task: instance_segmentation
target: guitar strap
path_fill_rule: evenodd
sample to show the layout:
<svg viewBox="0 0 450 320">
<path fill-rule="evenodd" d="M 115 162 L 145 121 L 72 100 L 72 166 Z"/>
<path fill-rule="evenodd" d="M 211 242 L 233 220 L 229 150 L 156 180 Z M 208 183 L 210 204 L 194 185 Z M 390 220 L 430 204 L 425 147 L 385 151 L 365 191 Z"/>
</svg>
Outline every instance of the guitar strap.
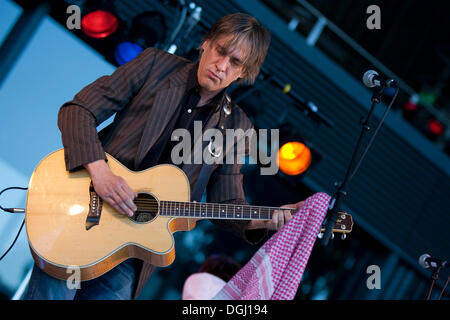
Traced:
<svg viewBox="0 0 450 320">
<path fill-rule="evenodd" d="M 203 163 L 199 176 L 195 184 L 194 189 L 191 195 L 191 201 L 200 202 L 207 185 L 210 177 L 214 169 L 215 163 L 209 164 Z M 231 100 L 227 94 L 225 94 L 225 101 L 222 105 L 222 111 L 221 109 L 217 127 L 221 130 L 223 138 L 225 136 L 226 128 L 226 120 L 231 113 L 232 109 Z M 223 152 L 224 147 L 221 151 Z"/>
</svg>

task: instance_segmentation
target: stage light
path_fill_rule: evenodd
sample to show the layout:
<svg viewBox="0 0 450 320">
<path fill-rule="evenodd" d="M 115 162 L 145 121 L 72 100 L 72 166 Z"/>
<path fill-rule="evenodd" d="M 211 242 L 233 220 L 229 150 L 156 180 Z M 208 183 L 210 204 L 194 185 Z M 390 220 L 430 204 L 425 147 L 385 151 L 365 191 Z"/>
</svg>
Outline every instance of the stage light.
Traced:
<svg viewBox="0 0 450 320">
<path fill-rule="evenodd" d="M 144 50 L 143 49 L 142 47 L 134 43 L 128 42 L 121 42 L 117 47 L 114 54 L 115 59 L 119 65 L 122 65 L 128 62 L 134 58 L 140 53 Z"/>
<path fill-rule="evenodd" d="M 304 172 L 308 169 L 310 165 L 312 160 L 311 151 L 305 144 L 297 141 L 291 141 L 282 145 L 278 152 L 277 161 L 278 161 L 279 169 L 283 172 L 288 175 L 298 175 Z"/>
<path fill-rule="evenodd" d="M 382 93 L 382 101 L 387 104 L 389 104 L 392 100 L 395 94 L 396 90 L 396 88 L 392 87 L 385 87 Z"/>
<path fill-rule="evenodd" d="M 431 140 L 435 140 L 436 139 L 444 134 L 445 129 L 442 123 L 437 120 L 433 118 L 427 121 L 427 135 Z"/>
<path fill-rule="evenodd" d="M 437 99 L 437 95 L 435 91 L 429 88 L 425 88 L 427 89 L 423 89 L 419 94 L 420 98 L 420 102 L 421 104 L 430 106 L 434 105 Z"/>
<path fill-rule="evenodd" d="M 133 19 L 129 35 L 129 41 L 139 45 L 144 49 L 150 47 L 154 47 L 165 39 L 165 35 L 166 29 L 164 16 L 160 13 L 155 11 L 147 11 L 140 14 Z"/>
<path fill-rule="evenodd" d="M 277 144 L 278 148 L 276 158 L 279 170 L 278 175 L 289 183 L 295 186 L 299 184 L 303 178 L 309 174 L 313 169 L 324 157 L 314 144 L 312 140 L 302 134 L 299 128 L 294 127 L 292 124 L 282 123 L 279 130 L 279 140 Z M 275 146 L 274 141 L 271 141 L 271 145 Z"/>
<path fill-rule="evenodd" d="M 415 119 L 416 114 L 419 109 L 418 103 L 419 99 L 419 95 L 415 94 L 410 97 L 410 100 L 406 102 L 403 106 L 403 116 L 406 120 L 411 121 Z"/>
<path fill-rule="evenodd" d="M 159 12 L 151 11 L 147 11 L 140 14 L 133 19 L 129 33 L 126 40 L 120 43 L 116 48 L 114 54 L 115 59 L 118 64 L 121 65 L 128 62 L 134 58 L 145 49 L 149 47 L 157 47 L 165 38 L 165 19 Z"/>
<path fill-rule="evenodd" d="M 98 39 L 105 38 L 109 36 L 114 33 L 117 29 L 119 25 L 118 19 L 115 15 L 108 11 L 104 10 L 96 10 L 87 14 L 82 18 L 81 23 L 82 31 L 90 37 Z"/>
</svg>

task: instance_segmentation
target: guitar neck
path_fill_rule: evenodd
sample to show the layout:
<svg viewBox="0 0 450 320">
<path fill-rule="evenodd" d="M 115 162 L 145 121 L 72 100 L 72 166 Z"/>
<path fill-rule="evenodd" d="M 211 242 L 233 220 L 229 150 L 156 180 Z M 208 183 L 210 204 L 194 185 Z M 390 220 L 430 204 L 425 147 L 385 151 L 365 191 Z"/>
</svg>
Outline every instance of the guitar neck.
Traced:
<svg viewBox="0 0 450 320">
<path fill-rule="evenodd" d="M 194 218 L 222 219 L 243 220 L 270 220 L 274 211 L 282 208 L 276 207 L 270 207 L 246 205 L 223 204 L 213 203 L 191 202 L 159 201 L 159 211 L 160 215 L 167 216 Z M 296 209 L 288 209 L 284 208 L 281 210 L 290 210 L 293 215 L 295 210 Z"/>
<path fill-rule="evenodd" d="M 293 216 L 296 212 L 296 209 L 288 208 L 232 204 L 205 203 L 201 202 L 181 202 L 171 201 L 145 202 L 138 203 L 138 210 L 147 211 L 152 211 L 162 216 L 186 218 L 207 219 L 251 220 L 271 220 L 273 213 L 277 210 L 289 210 Z M 344 233 L 350 233 L 353 225 L 352 217 L 344 212 L 340 212 L 339 217 L 336 221 L 333 227 L 333 232 Z"/>
</svg>

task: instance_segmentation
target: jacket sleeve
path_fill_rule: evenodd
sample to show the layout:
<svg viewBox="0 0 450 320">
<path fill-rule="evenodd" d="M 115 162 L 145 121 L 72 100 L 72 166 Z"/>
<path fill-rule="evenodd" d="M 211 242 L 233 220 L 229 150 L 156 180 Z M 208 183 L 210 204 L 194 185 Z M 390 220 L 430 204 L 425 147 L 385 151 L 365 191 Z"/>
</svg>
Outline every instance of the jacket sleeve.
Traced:
<svg viewBox="0 0 450 320">
<path fill-rule="evenodd" d="M 241 172 L 242 164 L 237 161 L 238 158 L 249 154 L 249 143 L 244 143 L 244 149 L 240 151 L 239 147 L 235 148 L 234 162 L 230 164 L 225 163 L 220 165 L 214 170 L 207 187 L 207 202 L 218 203 L 241 204 L 245 205 L 248 204 L 245 199 L 243 184 L 243 175 Z M 212 219 L 211 222 L 222 227 L 226 230 L 245 240 L 251 244 L 256 244 L 263 240 L 268 234 L 267 229 L 256 229 L 246 230 L 251 220 L 238 220 Z M 243 112 L 239 110 L 242 115 L 234 128 L 243 128 L 244 130 L 253 129 L 252 125 Z"/>
<path fill-rule="evenodd" d="M 152 48 L 148 48 L 141 53 L 134 59 L 127 63 L 119 67 L 110 75 L 101 77 L 81 90 L 72 100 L 63 104 L 58 113 L 58 126 L 62 134 L 62 141 L 65 152 L 66 170 L 74 170 L 87 163 L 106 158 L 105 154 L 100 141 L 98 137 L 96 127 L 115 113 L 126 107 L 127 105 L 140 89 L 148 78 L 153 66 L 155 60 L 156 50 Z"/>
</svg>

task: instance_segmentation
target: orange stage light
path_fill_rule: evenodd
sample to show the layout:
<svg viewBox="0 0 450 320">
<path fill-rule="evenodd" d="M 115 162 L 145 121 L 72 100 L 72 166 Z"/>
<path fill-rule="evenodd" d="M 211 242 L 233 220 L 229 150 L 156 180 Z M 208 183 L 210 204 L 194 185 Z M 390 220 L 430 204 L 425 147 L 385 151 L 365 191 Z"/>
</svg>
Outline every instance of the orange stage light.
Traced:
<svg viewBox="0 0 450 320">
<path fill-rule="evenodd" d="M 305 144 L 298 142 L 287 142 L 279 149 L 278 154 L 277 160 L 279 167 L 281 171 L 288 175 L 297 175 L 302 173 L 307 170 L 310 165 L 312 160 L 311 151 Z"/>
</svg>

